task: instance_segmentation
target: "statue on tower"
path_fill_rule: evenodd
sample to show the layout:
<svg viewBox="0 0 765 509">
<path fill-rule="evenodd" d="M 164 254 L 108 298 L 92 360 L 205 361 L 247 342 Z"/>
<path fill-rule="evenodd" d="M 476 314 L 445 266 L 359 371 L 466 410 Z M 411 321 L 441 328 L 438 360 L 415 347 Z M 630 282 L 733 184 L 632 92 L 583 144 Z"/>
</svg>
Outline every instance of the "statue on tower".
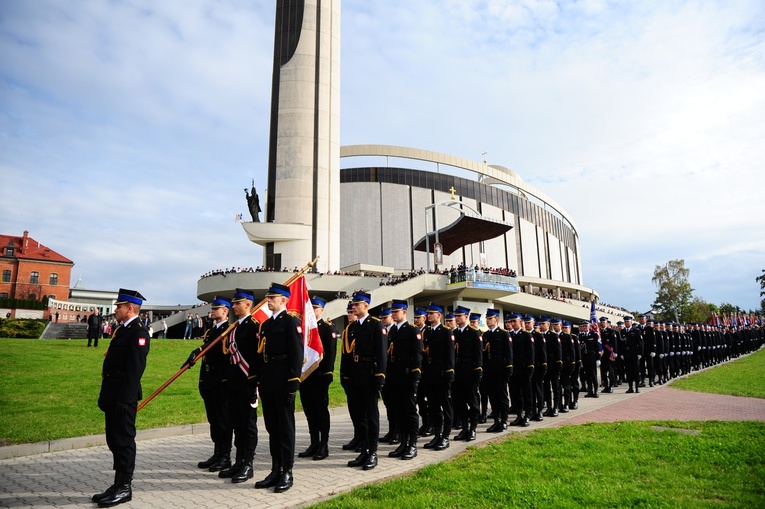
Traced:
<svg viewBox="0 0 765 509">
<path fill-rule="evenodd" d="M 253 222 L 260 222 L 259 218 L 259 214 L 261 210 L 259 203 L 259 198 L 257 194 L 256 189 L 254 186 L 254 179 L 252 179 L 252 185 L 251 190 L 248 194 L 248 190 L 246 188 L 244 189 L 246 196 L 249 211 L 252 218 Z"/>
</svg>

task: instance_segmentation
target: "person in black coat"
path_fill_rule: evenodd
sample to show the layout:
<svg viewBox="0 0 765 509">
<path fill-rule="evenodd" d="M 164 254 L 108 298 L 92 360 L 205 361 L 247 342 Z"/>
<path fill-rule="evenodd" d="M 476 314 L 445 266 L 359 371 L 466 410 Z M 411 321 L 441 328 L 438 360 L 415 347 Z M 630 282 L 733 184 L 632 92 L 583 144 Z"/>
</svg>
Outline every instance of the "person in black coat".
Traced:
<svg viewBox="0 0 765 509">
<path fill-rule="evenodd" d="M 495 309 L 488 309 L 486 317 L 488 330 L 483 333 L 483 367 L 485 382 L 483 386 L 488 394 L 493 411 L 494 423 L 488 428 L 486 432 L 499 432 L 506 431 L 509 411 L 508 384 L 513 372 L 513 354 L 512 343 L 507 331 L 499 327 L 499 311 Z"/>
<path fill-rule="evenodd" d="M 88 340 L 87 347 L 90 347 L 92 342 L 94 347 L 98 347 L 98 343 L 100 334 L 101 333 L 102 317 L 99 313 L 98 308 L 92 313 L 90 314 L 87 320 L 88 327 L 87 330 L 87 338 Z"/>
<path fill-rule="evenodd" d="M 560 335 L 562 328 L 562 322 L 559 318 L 551 321 L 548 317 L 543 317 L 540 321 L 540 331 L 545 337 L 545 342 L 547 349 L 547 372 L 544 379 L 545 399 L 547 406 L 547 411 L 542 415 L 550 417 L 555 417 L 559 415 L 559 410 L 561 406 L 561 385 L 560 380 L 562 369 L 562 349 Z M 553 329 L 549 329 L 551 322 Z"/>
<path fill-rule="evenodd" d="M 423 446 L 428 449 L 443 450 L 450 446 L 449 436 L 451 432 L 453 416 L 453 408 L 451 396 L 451 385 L 454 380 L 455 352 L 453 333 L 440 323 L 444 308 L 439 304 L 432 302 L 426 310 L 428 324 L 425 328 L 423 338 L 424 359 L 423 364 L 423 383 L 427 396 L 427 403 L 430 422 L 434 428 L 434 438 Z"/>
<path fill-rule="evenodd" d="M 455 420 L 460 421 L 462 426 L 460 433 L 455 436 L 454 440 L 472 441 L 476 439 L 476 431 L 480 410 L 480 403 L 478 391 L 479 385 L 483 375 L 483 339 L 480 330 L 467 323 L 471 311 L 463 306 L 458 306 L 454 311 L 456 327 L 452 332 L 455 339 L 455 378 L 452 387 L 452 396 L 455 416 Z"/>
<path fill-rule="evenodd" d="M 529 418 L 535 421 L 543 421 L 542 411 L 544 406 L 544 381 L 547 370 L 547 349 L 544 335 L 538 330 L 535 329 L 535 318 L 527 315 L 524 319 L 524 329 L 533 337 L 534 355 L 534 371 L 532 379 L 532 414 Z"/>
<path fill-rule="evenodd" d="M 521 314 L 511 314 L 509 322 L 512 328 L 510 335 L 512 341 L 514 362 L 513 375 L 511 383 L 511 389 L 513 393 L 513 404 L 516 408 L 517 418 L 509 425 L 528 427 L 530 419 L 534 411 L 532 397 L 532 380 L 535 368 L 535 360 L 534 339 L 530 333 L 521 328 Z"/>
<path fill-rule="evenodd" d="M 598 370 L 602 352 L 602 346 L 600 338 L 597 332 L 590 330 L 590 322 L 581 321 L 579 331 L 579 338 L 580 342 L 583 346 L 583 362 L 584 378 L 588 391 L 585 397 L 592 398 L 599 398 Z"/>
<path fill-rule="evenodd" d="M 577 376 L 576 373 L 577 356 L 576 352 L 578 348 L 575 338 L 571 334 L 571 323 L 567 321 L 561 323 L 561 331 L 560 335 L 562 360 L 561 379 L 563 402 L 559 410 L 560 413 L 566 413 L 574 407 L 575 399 L 572 390 L 572 385 L 576 380 Z"/>
<path fill-rule="evenodd" d="M 210 427 L 210 436 L 214 446 L 213 456 L 204 461 L 200 461 L 197 466 L 213 472 L 218 472 L 231 466 L 230 455 L 233 434 L 229 414 L 228 390 L 227 386 L 226 373 L 231 358 L 223 351 L 223 343 L 221 342 L 209 350 L 202 359 L 200 368 L 198 388 L 205 406 L 206 414 Z M 199 353 L 224 333 L 229 325 L 228 316 L 231 305 L 230 301 L 220 297 L 215 297 L 211 304 L 211 311 L 213 323 L 212 327 L 205 332 L 202 345 L 191 352 L 187 360 L 182 367 L 186 365 L 193 366 L 197 360 Z"/>
<path fill-rule="evenodd" d="M 311 457 L 315 460 L 324 460 L 328 455 L 328 436 L 330 429 L 329 399 L 328 390 L 333 379 L 333 375 L 337 344 L 337 333 L 331 321 L 325 321 L 322 317 L 326 301 L 318 297 L 312 297 L 311 302 L 317 320 L 318 330 L 323 348 L 323 356 L 319 365 L 300 385 L 300 398 L 308 424 L 311 443 L 307 449 L 297 455 L 302 458 Z"/>
<path fill-rule="evenodd" d="M 98 406 L 105 414 L 105 431 L 107 444 L 113 456 L 114 482 L 105 492 L 94 495 L 91 499 L 102 507 L 109 507 L 132 500 L 132 480 L 135 466 L 136 448 L 135 438 L 136 434 L 135 422 L 137 410 L 137 402 L 142 399 L 141 378 L 144 372 L 150 347 L 149 331 L 143 326 L 138 318 L 141 306 L 145 298 L 137 291 L 120 289 L 115 304 L 114 314 L 120 325 L 114 333 L 103 362 L 101 389 L 98 400 Z"/>
<path fill-rule="evenodd" d="M 377 451 L 379 435 L 379 419 L 378 398 L 386 380 L 387 352 L 387 331 L 378 318 L 370 316 L 368 312 L 372 297 L 367 292 L 356 292 L 352 299 L 353 310 L 357 319 L 348 325 L 344 333 L 341 361 L 341 380 L 347 392 L 349 412 L 356 415 L 351 419 L 360 425 L 362 437 L 361 452 L 357 458 L 348 462 L 349 467 L 362 467 L 365 471 L 375 468 L 378 462 Z"/>
<path fill-rule="evenodd" d="M 394 322 L 389 331 L 389 341 L 386 380 L 386 387 L 390 387 L 390 392 L 393 396 L 392 404 L 396 417 L 397 431 L 401 440 L 400 444 L 395 450 L 390 452 L 389 456 L 409 460 L 417 456 L 418 422 L 418 417 L 416 405 L 417 393 L 421 377 L 422 353 L 423 336 L 412 324 L 407 321 L 408 302 L 401 300 L 393 300 L 391 307 L 391 312 Z"/>
<path fill-rule="evenodd" d="M 236 447 L 235 463 L 217 474 L 222 478 L 231 478 L 233 483 L 242 483 L 253 477 L 253 459 L 258 442 L 257 415 L 257 404 L 258 398 L 255 374 L 255 365 L 257 354 L 258 333 L 260 325 L 251 315 L 254 296 L 251 291 L 237 288 L 232 299 L 232 309 L 237 319 L 235 327 L 224 341 L 223 352 L 231 357 L 225 374 L 228 391 L 229 414 L 234 432 L 234 443 Z"/>
<path fill-rule="evenodd" d="M 274 314 L 262 323 L 259 333 L 256 362 L 256 379 L 263 405 L 263 416 L 269 437 L 269 447 L 272 460 L 272 468 L 267 477 L 255 484 L 255 488 L 260 489 L 274 487 L 274 493 L 285 492 L 292 487 L 295 443 L 295 404 L 296 394 L 299 388 L 304 355 L 303 333 L 300 319 L 286 311 L 286 305 L 291 293 L 289 287 L 273 282 L 266 295 L 268 308 Z"/>
<path fill-rule="evenodd" d="M 627 393 L 639 393 L 639 362 L 642 357 L 643 349 L 643 340 L 641 331 L 633 325 L 633 321 L 631 316 L 624 316 L 625 328 L 622 332 L 621 344 L 619 350 L 625 364 L 625 369 L 628 385 Z"/>
</svg>

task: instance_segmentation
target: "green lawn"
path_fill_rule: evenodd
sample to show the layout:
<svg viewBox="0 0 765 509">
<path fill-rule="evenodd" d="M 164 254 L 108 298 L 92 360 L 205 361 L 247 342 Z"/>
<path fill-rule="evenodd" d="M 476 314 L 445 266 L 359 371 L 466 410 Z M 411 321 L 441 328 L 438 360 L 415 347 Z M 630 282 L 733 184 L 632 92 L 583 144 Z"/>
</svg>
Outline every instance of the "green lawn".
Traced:
<svg viewBox="0 0 765 509">
<path fill-rule="evenodd" d="M 451 460 L 427 467 L 413 474 L 389 482 L 367 485 L 313 507 L 324 508 L 449 508 L 472 507 L 499 508 L 587 508 L 598 507 L 621 508 L 713 508 L 765 507 L 765 423 L 715 422 L 626 422 L 605 424 L 590 424 L 537 430 L 529 433 L 513 434 L 506 440 L 483 447 L 472 447 Z"/>
<path fill-rule="evenodd" d="M 765 349 L 761 349 L 751 355 L 673 382 L 670 387 L 692 391 L 761 398 L 765 398 L 765 386 L 762 382 L 765 378 Z"/>
<path fill-rule="evenodd" d="M 104 352 L 110 340 L 101 340 L 99 348 L 86 348 L 87 340 L 52 340 L 0 339 L 3 354 L 0 358 L 0 444 L 18 444 L 103 433 L 103 415 L 97 406 Z M 202 401 L 197 390 L 198 366 L 194 366 L 190 372 L 186 372 L 138 413 L 137 428 L 142 429 L 205 422 L 206 418 Z M 199 345 L 200 341 L 164 340 L 153 339 L 142 383 L 145 398 L 175 373 L 193 348 Z M 330 388 L 330 399 L 333 406 L 345 405 L 345 395 L 336 377 Z"/>
</svg>

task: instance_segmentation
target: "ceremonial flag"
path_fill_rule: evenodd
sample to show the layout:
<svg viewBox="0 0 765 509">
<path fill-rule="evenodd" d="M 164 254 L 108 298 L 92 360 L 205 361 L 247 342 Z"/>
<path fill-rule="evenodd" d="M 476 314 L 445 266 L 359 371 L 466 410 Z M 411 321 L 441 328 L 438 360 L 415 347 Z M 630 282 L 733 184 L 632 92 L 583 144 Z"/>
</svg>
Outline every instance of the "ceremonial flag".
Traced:
<svg viewBox="0 0 765 509">
<path fill-rule="evenodd" d="M 595 306 L 594 299 L 591 303 L 590 315 L 591 329 L 594 330 L 600 337 L 600 334 L 597 316 Z"/>
<path fill-rule="evenodd" d="M 286 310 L 291 313 L 297 315 L 301 321 L 301 331 L 303 335 L 304 355 L 301 379 L 304 379 L 317 368 L 323 357 L 323 346 L 319 335 L 317 319 L 314 313 L 309 294 L 310 288 L 303 275 L 289 285 L 290 291 L 290 297 L 287 303 Z M 253 318 L 261 323 L 265 322 L 272 314 L 267 305 L 263 305 L 252 313 Z"/>
</svg>

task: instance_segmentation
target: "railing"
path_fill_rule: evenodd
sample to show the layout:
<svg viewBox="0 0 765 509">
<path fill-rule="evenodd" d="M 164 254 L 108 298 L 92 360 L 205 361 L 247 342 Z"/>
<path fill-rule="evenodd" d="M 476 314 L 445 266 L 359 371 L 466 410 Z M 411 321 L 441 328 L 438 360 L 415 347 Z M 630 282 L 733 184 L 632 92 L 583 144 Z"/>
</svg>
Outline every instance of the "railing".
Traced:
<svg viewBox="0 0 765 509">
<path fill-rule="evenodd" d="M 450 283 L 468 282 L 482 282 L 518 286 L 518 279 L 515 277 L 485 272 L 479 270 L 471 269 L 472 270 L 460 271 L 449 274 L 449 281 Z"/>
</svg>

